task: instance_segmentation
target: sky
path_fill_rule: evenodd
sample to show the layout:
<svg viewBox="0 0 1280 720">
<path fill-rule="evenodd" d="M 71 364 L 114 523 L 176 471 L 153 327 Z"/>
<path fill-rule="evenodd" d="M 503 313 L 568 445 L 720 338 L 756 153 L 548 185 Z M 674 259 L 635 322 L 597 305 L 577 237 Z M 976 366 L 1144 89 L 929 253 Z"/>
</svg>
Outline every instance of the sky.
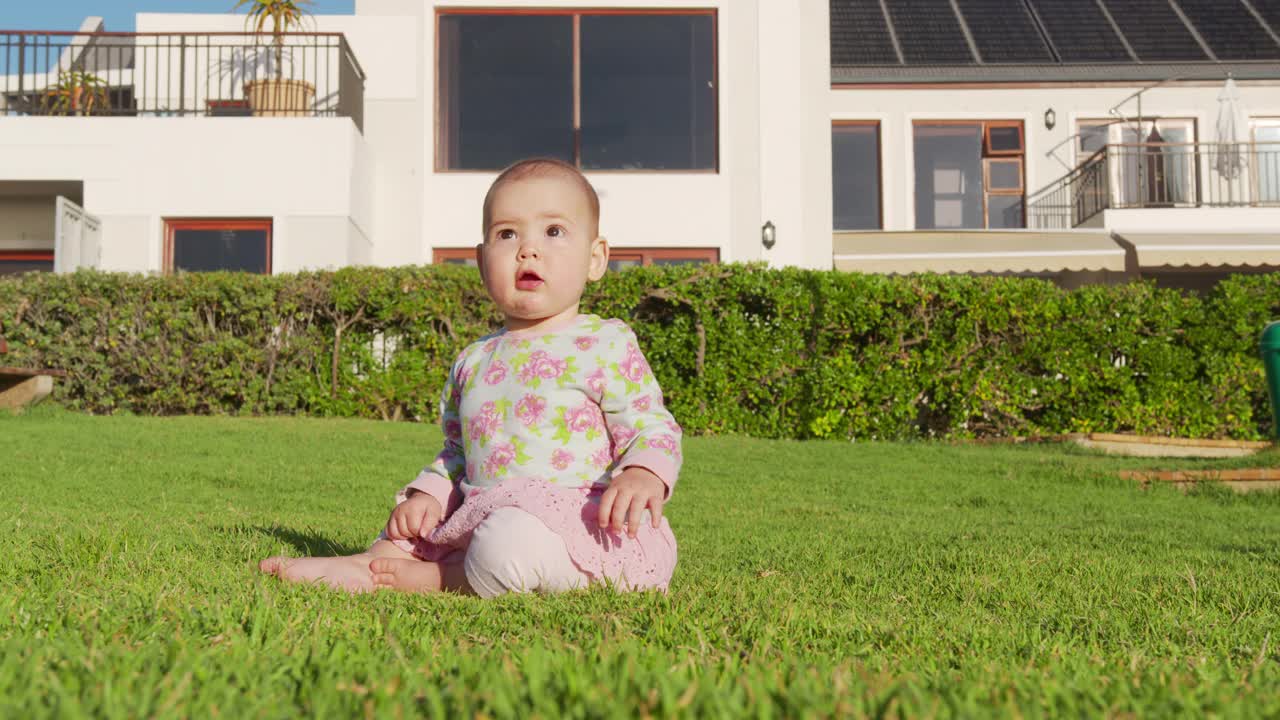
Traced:
<svg viewBox="0 0 1280 720">
<path fill-rule="evenodd" d="M 236 4 L 235 0 L 0 0 L 0 30 L 47 30 L 70 31 L 78 30 L 84 19 L 89 16 L 103 16 L 106 31 L 130 32 L 135 30 L 135 14 L 141 12 L 160 12 L 229 13 Z M 353 14 L 354 0 L 315 0 L 308 8 L 314 14 Z"/>
</svg>

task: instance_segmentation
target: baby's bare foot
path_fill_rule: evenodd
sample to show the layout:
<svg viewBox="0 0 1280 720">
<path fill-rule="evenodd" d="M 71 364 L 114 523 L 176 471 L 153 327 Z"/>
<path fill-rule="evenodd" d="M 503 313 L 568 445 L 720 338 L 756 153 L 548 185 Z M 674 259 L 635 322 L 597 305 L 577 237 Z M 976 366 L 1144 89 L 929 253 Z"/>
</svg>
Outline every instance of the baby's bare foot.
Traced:
<svg viewBox="0 0 1280 720">
<path fill-rule="evenodd" d="M 415 559 L 377 558 L 371 561 L 368 568 L 371 572 L 373 587 L 419 593 L 439 591 L 442 586 L 441 568 L 438 564 Z"/>
<path fill-rule="evenodd" d="M 372 556 L 367 553 L 348 556 L 326 557 L 289 558 L 279 556 L 271 557 L 261 561 L 259 567 L 262 572 L 275 575 L 288 582 L 323 583 L 333 588 L 353 593 L 367 592 L 374 589 L 369 563 Z"/>
</svg>

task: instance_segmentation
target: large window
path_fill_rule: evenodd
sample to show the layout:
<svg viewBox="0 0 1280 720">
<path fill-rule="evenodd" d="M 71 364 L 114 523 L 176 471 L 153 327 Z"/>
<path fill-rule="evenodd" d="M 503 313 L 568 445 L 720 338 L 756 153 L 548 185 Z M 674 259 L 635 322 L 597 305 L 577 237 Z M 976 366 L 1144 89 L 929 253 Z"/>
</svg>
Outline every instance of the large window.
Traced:
<svg viewBox="0 0 1280 720">
<path fill-rule="evenodd" d="M 439 15 L 437 162 L 438 170 L 496 170 L 527 156 L 552 156 L 591 170 L 716 170 L 717 162 L 716 14 L 712 11 L 447 11 Z"/>
<path fill-rule="evenodd" d="M 611 248 L 610 253 L 609 269 L 615 271 L 625 270 L 632 267 L 716 263 L 719 259 L 719 250 L 714 248 Z M 454 264 L 472 266 L 476 265 L 474 248 L 433 248 L 433 261 L 438 264 Z"/>
<path fill-rule="evenodd" d="M 882 228 L 881 207 L 879 122 L 839 121 L 834 124 L 832 130 L 833 226 L 836 231 L 876 229 Z"/>
<path fill-rule="evenodd" d="M 1081 163 L 1105 146 L 1111 146 L 1108 156 L 1109 181 L 1113 191 L 1111 201 L 1116 208 L 1172 206 L 1196 202 L 1195 121 L 1190 119 L 1156 118 L 1138 121 L 1084 120 L 1078 126 L 1077 164 Z"/>
<path fill-rule="evenodd" d="M 1280 118 L 1257 118 L 1251 121 L 1255 156 L 1253 172 L 1257 198 L 1260 203 L 1271 205 L 1280 203 Z"/>
<path fill-rule="evenodd" d="M 166 220 L 165 271 L 205 272 L 210 271 L 237 271 L 265 274 L 271 274 L 272 225 L 270 220 L 188 220 Z"/>
<path fill-rule="evenodd" d="M 916 228 L 921 229 L 1025 228 L 1024 150 L 1023 129 L 1021 121 L 921 121 L 914 124 Z"/>
<path fill-rule="evenodd" d="M 54 265 L 54 252 L 45 250 L 0 250 L 0 276 L 7 275 L 13 275 L 36 271 L 52 272 Z"/>
</svg>

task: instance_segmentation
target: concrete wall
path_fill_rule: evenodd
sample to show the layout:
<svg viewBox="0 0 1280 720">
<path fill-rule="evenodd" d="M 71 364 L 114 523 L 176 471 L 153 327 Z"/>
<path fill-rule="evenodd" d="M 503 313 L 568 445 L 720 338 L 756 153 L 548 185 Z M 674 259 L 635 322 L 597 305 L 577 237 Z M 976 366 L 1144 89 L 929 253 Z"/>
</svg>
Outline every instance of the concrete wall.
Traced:
<svg viewBox="0 0 1280 720">
<path fill-rule="evenodd" d="M 1077 164 L 1074 136 L 1081 120 L 1113 120 L 1107 110 L 1119 104 L 1121 112 L 1132 120 L 1137 116 L 1137 100 L 1127 98 L 1146 85 L 1097 87 L 1093 86 L 1058 85 L 1045 87 L 898 89 L 831 89 L 831 118 L 835 120 L 879 120 L 881 129 L 882 185 L 885 230 L 915 229 L 913 122 L 919 120 L 1021 120 L 1024 125 L 1026 186 L 1029 194 L 1051 184 Z M 1216 142 L 1217 98 L 1223 82 L 1216 81 L 1190 86 L 1160 86 L 1142 93 L 1142 116 L 1195 119 L 1198 141 Z M 1240 83 L 1241 103 L 1250 117 L 1280 117 L 1280 83 Z M 1057 120 L 1053 129 L 1047 129 L 1043 118 L 1047 109 L 1053 109 Z M 1188 209 L 1183 217 L 1210 212 L 1206 209 Z M 1236 215 L 1216 216 L 1231 223 Z M 1209 167 L 1202 167 L 1202 175 L 1206 181 Z M 1152 210 L 1140 210 L 1144 217 Z"/>
<path fill-rule="evenodd" d="M 117 270 L 154 271 L 161 270 L 164 218 L 272 218 L 274 222 L 275 268 L 280 271 L 346 265 L 352 224 L 364 235 L 372 222 L 369 200 L 357 198 L 371 186 L 367 148 L 348 118 L 92 118 L 0 117 L 0 181 L 83 180 L 85 209 L 103 220 L 102 268 Z"/>
</svg>

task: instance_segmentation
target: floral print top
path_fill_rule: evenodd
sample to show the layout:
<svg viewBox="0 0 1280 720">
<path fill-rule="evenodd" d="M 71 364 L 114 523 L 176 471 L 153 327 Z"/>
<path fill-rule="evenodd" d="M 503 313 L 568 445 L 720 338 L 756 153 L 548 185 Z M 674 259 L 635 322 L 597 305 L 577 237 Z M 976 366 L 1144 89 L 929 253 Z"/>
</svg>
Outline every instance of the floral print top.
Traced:
<svg viewBox="0 0 1280 720">
<path fill-rule="evenodd" d="M 470 344 L 455 361 L 442 395 L 441 412 L 446 443 L 435 459 L 401 494 L 403 498 L 411 489 L 434 494 L 449 515 L 474 489 L 492 487 L 509 478 L 533 477 L 570 488 L 606 483 L 627 467 L 644 467 L 658 476 L 671 494 L 681 463 L 681 429 L 664 406 L 662 393 L 633 332 L 622 320 L 605 320 L 593 315 L 580 315 L 568 325 L 545 332 L 529 333 L 501 331 Z"/>
</svg>

